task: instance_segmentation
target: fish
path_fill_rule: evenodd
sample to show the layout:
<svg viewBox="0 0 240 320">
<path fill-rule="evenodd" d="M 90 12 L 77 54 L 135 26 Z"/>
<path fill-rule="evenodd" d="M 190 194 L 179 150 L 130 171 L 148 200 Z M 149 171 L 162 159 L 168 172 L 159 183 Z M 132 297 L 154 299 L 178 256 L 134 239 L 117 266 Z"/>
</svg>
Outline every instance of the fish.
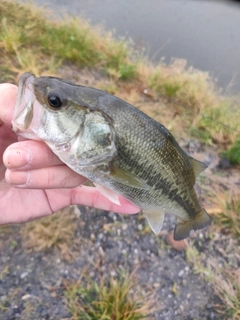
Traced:
<svg viewBox="0 0 240 320">
<path fill-rule="evenodd" d="M 119 204 L 119 194 L 141 209 L 154 233 L 159 234 L 163 225 L 165 213 L 169 213 L 177 216 L 177 223 L 174 230 L 174 241 L 182 240 L 192 235 L 195 231 L 203 228 L 211 224 L 211 218 L 199 202 L 194 187 L 197 175 L 206 169 L 206 165 L 188 155 L 180 146 L 167 128 L 130 104 L 104 91 L 84 86 L 59 78 L 44 76 L 37 77 L 30 73 L 25 73 L 20 76 L 18 96 L 13 115 L 12 126 L 15 133 L 25 138 L 44 141 L 55 154 L 69 167 L 92 182 L 104 196 L 114 203 Z"/>
</svg>

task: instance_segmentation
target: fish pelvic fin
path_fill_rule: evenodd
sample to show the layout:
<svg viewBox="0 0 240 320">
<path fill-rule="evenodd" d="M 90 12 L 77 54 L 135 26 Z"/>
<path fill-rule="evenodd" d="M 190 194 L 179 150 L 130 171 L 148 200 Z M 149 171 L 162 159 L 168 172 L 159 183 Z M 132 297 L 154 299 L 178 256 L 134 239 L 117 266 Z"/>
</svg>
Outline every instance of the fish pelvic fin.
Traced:
<svg viewBox="0 0 240 320">
<path fill-rule="evenodd" d="M 148 222 L 150 227 L 155 234 L 157 234 L 161 231 L 164 220 L 164 213 L 158 212 L 160 211 L 150 210 L 143 210 L 143 213 L 146 218 Z"/>
<path fill-rule="evenodd" d="M 203 171 L 207 168 L 207 165 L 206 164 L 195 159 L 190 156 L 189 157 L 189 158 L 193 168 L 195 176 L 196 177 Z"/>
<path fill-rule="evenodd" d="M 184 239 L 192 235 L 195 231 L 203 228 L 211 224 L 212 220 L 212 219 L 208 214 L 204 208 L 203 207 L 199 214 L 194 219 L 186 221 L 182 221 L 177 224 L 174 231 L 174 237 L 173 235 L 174 240 L 179 241 Z"/>
<path fill-rule="evenodd" d="M 113 191 L 102 185 L 95 183 L 94 184 L 99 191 L 109 200 L 114 203 L 120 206 L 120 203 L 118 195 Z"/>
</svg>

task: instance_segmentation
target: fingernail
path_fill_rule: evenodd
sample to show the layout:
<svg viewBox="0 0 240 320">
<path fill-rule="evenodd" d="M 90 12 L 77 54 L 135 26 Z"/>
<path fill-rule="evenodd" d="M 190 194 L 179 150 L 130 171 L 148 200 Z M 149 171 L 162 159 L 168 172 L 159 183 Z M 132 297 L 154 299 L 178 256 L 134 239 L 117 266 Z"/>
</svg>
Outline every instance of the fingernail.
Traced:
<svg viewBox="0 0 240 320">
<path fill-rule="evenodd" d="M 29 150 L 21 148 L 8 148 L 5 152 L 3 158 L 4 163 L 7 168 L 12 169 L 19 169 L 24 167 L 30 163 L 32 157 L 30 152 L 29 151 Z"/>
<path fill-rule="evenodd" d="M 12 185 L 20 187 L 22 186 L 26 186 L 28 184 L 30 177 L 30 172 L 28 171 L 15 171 L 7 170 L 5 176 L 6 181 Z"/>
</svg>

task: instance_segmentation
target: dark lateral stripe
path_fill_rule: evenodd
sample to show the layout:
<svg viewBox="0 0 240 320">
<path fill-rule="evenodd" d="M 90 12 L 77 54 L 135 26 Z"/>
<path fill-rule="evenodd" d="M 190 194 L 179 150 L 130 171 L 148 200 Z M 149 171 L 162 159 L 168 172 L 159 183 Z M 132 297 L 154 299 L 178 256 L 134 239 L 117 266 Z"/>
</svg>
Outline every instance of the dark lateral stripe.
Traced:
<svg viewBox="0 0 240 320">
<path fill-rule="evenodd" d="M 129 170 L 132 172 L 131 168 L 134 168 L 134 172 L 139 178 L 144 180 L 149 186 L 154 188 L 156 192 L 160 191 L 162 195 L 166 197 L 170 200 L 175 202 L 187 212 L 190 216 L 194 216 L 196 209 L 194 203 L 195 199 L 194 189 L 192 195 L 194 198 L 191 202 L 186 199 L 183 199 L 179 192 L 180 192 L 179 188 L 173 188 L 172 184 L 165 178 L 161 174 L 161 172 L 153 172 L 153 165 L 149 164 L 144 164 L 144 171 L 142 166 L 139 162 L 139 155 L 134 154 L 134 150 L 128 151 L 123 147 L 119 151 L 120 151 L 118 155 L 121 155 L 120 164 L 124 166 L 122 167 Z"/>
</svg>

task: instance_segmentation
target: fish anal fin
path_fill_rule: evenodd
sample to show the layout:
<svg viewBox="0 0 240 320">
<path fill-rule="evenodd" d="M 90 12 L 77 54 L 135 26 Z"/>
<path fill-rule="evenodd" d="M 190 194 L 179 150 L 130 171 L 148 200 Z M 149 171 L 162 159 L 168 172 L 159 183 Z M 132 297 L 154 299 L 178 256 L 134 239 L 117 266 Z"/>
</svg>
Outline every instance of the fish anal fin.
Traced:
<svg viewBox="0 0 240 320">
<path fill-rule="evenodd" d="M 102 185 L 95 183 L 94 184 L 99 191 L 108 199 L 112 202 L 118 205 L 120 205 L 120 203 L 118 195 L 113 191 Z"/>
<path fill-rule="evenodd" d="M 202 171 L 204 171 L 207 167 L 207 165 L 206 164 L 195 159 L 189 156 L 189 158 L 191 162 L 194 172 L 196 178 Z"/>
<path fill-rule="evenodd" d="M 150 210 L 143 210 L 143 213 L 146 218 L 148 222 L 150 227 L 155 234 L 157 234 L 161 231 L 164 220 L 164 213 L 158 212 L 160 211 Z"/>
<path fill-rule="evenodd" d="M 208 214 L 204 208 L 203 207 L 201 211 L 194 219 L 186 221 L 182 221 L 177 224 L 174 231 L 174 240 L 179 241 L 184 239 L 192 235 L 195 231 L 203 228 L 211 224 L 212 220 L 212 219 Z"/>
<path fill-rule="evenodd" d="M 142 189 L 148 190 L 149 188 L 150 187 L 146 184 L 147 183 L 130 172 L 127 172 L 127 171 L 116 166 L 113 166 L 111 169 L 110 175 L 112 179 L 116 180 L 126 185 L 137 188 Z"/>
</svg>

